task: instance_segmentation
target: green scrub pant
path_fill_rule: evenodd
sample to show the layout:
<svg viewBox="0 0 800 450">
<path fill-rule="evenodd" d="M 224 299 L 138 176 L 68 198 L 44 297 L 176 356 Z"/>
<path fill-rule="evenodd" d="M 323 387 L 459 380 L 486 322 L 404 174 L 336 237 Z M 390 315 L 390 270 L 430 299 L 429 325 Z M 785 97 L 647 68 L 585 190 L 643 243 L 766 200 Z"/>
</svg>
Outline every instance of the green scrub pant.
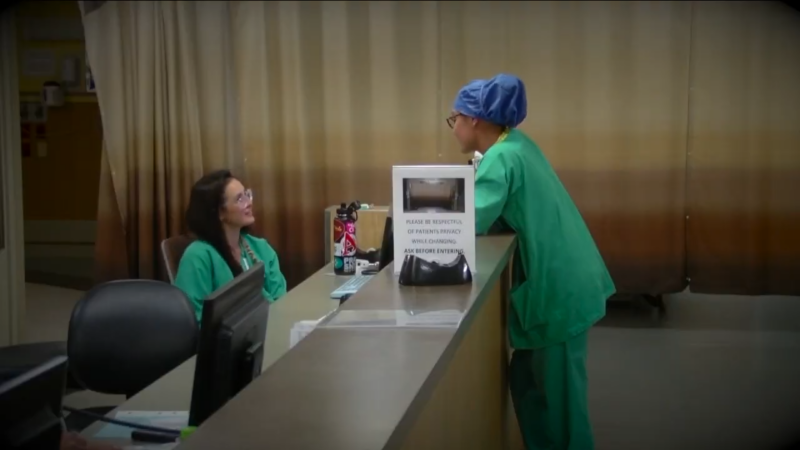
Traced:
<svg viewBox="0 0 800 450">
<path fill-rule="evenodd" d="M 515 350 L 510 364 L 509 377 L 510 390 L 520 430 L 527 450 L 594 450 L 593 434 L 588 412 L 586 362 L 588 333 L 585 332 L 565 342 L 536 350 Z"/>
</svg>

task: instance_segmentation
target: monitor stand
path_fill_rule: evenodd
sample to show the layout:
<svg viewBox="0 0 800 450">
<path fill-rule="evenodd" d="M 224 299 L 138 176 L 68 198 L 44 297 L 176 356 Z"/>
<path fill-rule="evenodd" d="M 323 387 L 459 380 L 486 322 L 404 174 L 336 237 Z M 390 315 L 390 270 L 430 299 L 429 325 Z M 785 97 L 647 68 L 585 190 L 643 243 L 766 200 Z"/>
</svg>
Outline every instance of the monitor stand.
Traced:
<svg viewBox="0 0 800 450">
<path fill-rule="evenodd" d="M 240 391 L 261 374 L 261 372 L 263 361 L 263 342 L 259 342 L 252 345 L 246 350 L 241 362 L 240 378 L 234 391 L 237 393 Z"/>
</svg>

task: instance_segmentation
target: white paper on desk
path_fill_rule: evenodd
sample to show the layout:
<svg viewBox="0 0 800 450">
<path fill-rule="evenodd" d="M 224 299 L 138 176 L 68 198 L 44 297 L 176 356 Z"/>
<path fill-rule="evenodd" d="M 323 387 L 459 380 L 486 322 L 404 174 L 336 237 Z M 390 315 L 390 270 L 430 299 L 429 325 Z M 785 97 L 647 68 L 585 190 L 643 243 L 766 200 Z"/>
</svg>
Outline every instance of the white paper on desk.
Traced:
<svg viewBox="0 0 800 450">
<path fill-rule="evenodd" d="M 309 334 L 315 329 L 317 325 L 322 319 L 316 320 L 308 320 L 297 322 L 293 325 L 290 331 L 290 349 L 292 348 Z"/>
<path fill-rule="evenodd" d="M 290 330 L 290 349 L 292 348 L 309 334 L 322 322 L 332 315 L 336 313 L 338 309 L 334 308 L 324 316 L 316 320 L 307 320 L 296 322 Z"/>
<path fill-rule="evenodd" d="M 464 315 L 463 312 L 456 310 L 447 310 L 411 313 L 404 310 L 397 310 L 396 315 L 397 327 L 419 327 L 442 328 L 458 328 Z"/>
<path fill-rule="evenodd" d="M 401 310 L 339 310 L 321 327 L 328 328 L 399 328 L 397 327 L 457 328 L 464 316 L 463 312 L 456 310 L 447 310 L 420 312 Z"/>
<path fill-rule="evenodd" d="M 395 310 L 338 310 L 324 326 L 327 328 L 342 328 L 363 327 L 370 328 L 397 327 L 397 322 Z"/>
<path fill-rule="evenodd" d="M 116 419 L 137 424 L 169 429 L 173 429 L 179 431 L 188 426 L 189 416 L 188 411 L 121 411 L 116 413 L 115 417 Z M 95 434 L 94 438 L 99 439 L 130 439 L 132 429 L 114 424 L 106 424 Z"/>
</svg>

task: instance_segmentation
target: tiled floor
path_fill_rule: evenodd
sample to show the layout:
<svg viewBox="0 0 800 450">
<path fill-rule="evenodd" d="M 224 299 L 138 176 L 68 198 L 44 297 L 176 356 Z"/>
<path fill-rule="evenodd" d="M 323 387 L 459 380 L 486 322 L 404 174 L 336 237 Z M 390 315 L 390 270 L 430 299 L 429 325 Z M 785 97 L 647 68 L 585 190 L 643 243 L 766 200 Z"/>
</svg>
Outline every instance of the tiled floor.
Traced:
<svg viewBox="0 0 800 450">
<path fill-rule="evenodd" d="M 58 340 L 66 340 L 70 316 L 73 309 L 83 292 L 76 290 L 62 288 L 39 284 L 26 283 L 26 321 L 24 331 L 24 339 L 25 343 Z"/>
<path fill-rule="evenodd" d="M 589 361 L 590 403 L 598 450 L 761 450 L 782 449 L 793 440 L 800 442 L 800 298 L 715 296 L 681 294 L 667 298 L 667 316 L 655 320 L 646 306 L 623 303 L 610 304 L 608 317 L 591 332 Z"/>
<path fill-rule="evenodd" d="M 666 298 L 667 316 L 656 318 L 644 303 L 610 302 L 608 316 L 590 334 L 589 374 L 590 378 L 590 403 L 598 450 L 780 450 L 791 438 L 800 438 L 800 298 L 712 296 L 681 294 Z M 81 291 L 27 284 L 26 341 L 65 340 L 71 310 L 81 295 Z M 67 399 L 69 404 L 80 407 L 116 404 L 121 398 L 79 392 Z"/>
</svg>

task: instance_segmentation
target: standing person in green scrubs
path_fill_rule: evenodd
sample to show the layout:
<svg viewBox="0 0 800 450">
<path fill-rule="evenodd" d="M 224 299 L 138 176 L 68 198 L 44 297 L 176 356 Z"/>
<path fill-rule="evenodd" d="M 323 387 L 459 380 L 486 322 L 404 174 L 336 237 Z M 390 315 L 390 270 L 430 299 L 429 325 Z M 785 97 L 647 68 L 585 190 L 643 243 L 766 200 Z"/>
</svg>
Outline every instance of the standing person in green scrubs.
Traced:
<svg viewBox="0 0 800 450">
<path fill-rule="evenodd" d="M 509 372 L 509 384 L 518 422 L 527 449 L 572 450 L 592 450 L 595 445 L 588 411 L 586 361 L 588 329 L 605 315 L 606 300 L 615 292 L 615 287 L 592 237 L 572 199 L 538 146 L 527 136 L 516 128 L 527 116 L 527 103 L 524 83 L 516 76 L 501 74 L 491 79 L 472 81 L 460 90 L 455 100 L 452 114 L 447 120 L 464 153 L 479 151 L 485 154 L 478 165 L 475 182 L 476 232 L 482 235 L 497 225 L 515 230 L 519 247 L 515 254 L 510 295 L 509 339 L 514 351 Z"/>
<path fill-rule="evenodd" d="M 227 170 L 219 170 L 204 176 L 192 187 L 186 218 L 189 230 L 198 238 L 185 251 L 180 261 L 177 275 L 174 284 L 188 296 L 194 307 L 198 323 L 202 316 L 203 302 L 208 295 L 226 284 L 258 262 L 264 262 L 266 275 L 262 293 L 266 301 L 274 302 L 286 293 L 286 281 L 280 270 L 277 254 L 266 240 L 251 235 L 247 229 L 255 222 L 252 210 L 253 192 L 248 189 Z"/>
</svg>

